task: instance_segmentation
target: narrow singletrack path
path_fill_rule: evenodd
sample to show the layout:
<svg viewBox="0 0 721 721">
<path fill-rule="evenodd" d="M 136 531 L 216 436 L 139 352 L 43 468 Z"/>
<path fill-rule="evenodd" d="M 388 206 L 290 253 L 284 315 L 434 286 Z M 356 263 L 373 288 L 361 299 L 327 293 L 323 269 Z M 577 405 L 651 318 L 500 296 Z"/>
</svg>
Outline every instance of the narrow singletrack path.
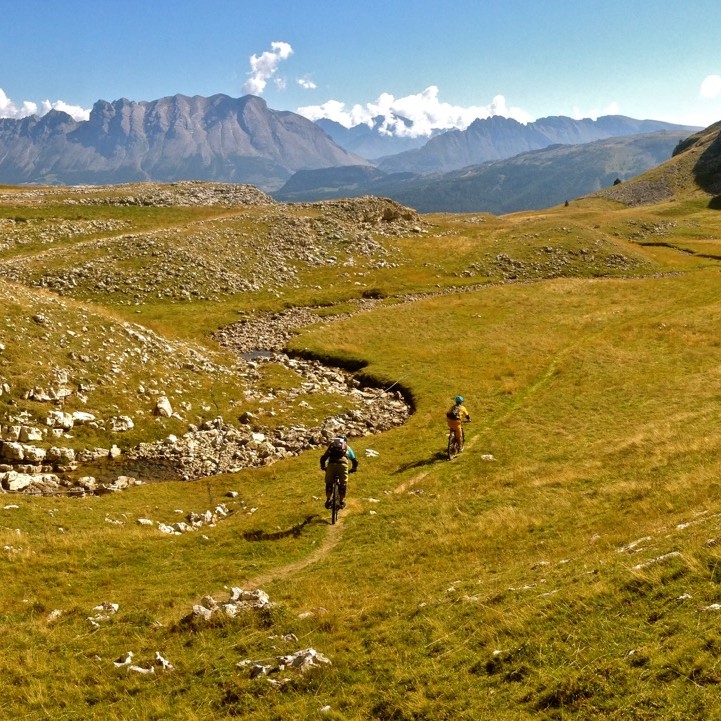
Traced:
<svg viewBox="0 0 721 721">
<path fill-rule="evenodd" d="M 308 556 L 292 563 L 271 569 L 244 582 L 243 587 L 247 589 L 256 589 L 298 572 L 325 559 L 342 538 L 346 513 L 360 510 L 360 502 L 355 499 L 349 499 L 345 509 L 339 515 L 335 526 L 328 521 L 327 532 L 319 546 L 312 551 Z M 324 518 L 329 518 L 329 514 Z"/>
</svg>

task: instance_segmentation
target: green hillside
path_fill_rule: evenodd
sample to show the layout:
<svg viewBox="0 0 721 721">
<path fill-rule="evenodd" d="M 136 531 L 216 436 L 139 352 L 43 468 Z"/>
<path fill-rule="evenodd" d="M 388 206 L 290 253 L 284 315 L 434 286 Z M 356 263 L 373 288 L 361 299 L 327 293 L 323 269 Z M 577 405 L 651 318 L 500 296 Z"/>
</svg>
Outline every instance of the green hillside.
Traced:
<svg viewBox="0 0 721 721">
<path fill-rule="evenodd" d="M 615 137 L 578 144 L 554 144 L 542 149 L 522 152 L 509 158 L 473 164 L 456 170 L 423 174 L 370 172 L 367 168 L 329 168 L 299 171 L 274 195 L 278 200 L 298 201 L 370 194 L 388 197 L 426 213 L 437 212 L 462 213 L 483 211 L 498 214 L 541 208 L 562 203 L 612 185 L 617 179 L 626 180 L 653 168 L 668 159 L 684 134 L 668 130 L 622 137 Z"/>
<path fill-rule="evenodd" d="M 256 433 L 269 434 L 363 412 L 357 401 L 313 385 L 277 358 L 240 357 L 216 330 L 252 328 L 303 313 L 285 344 L 291 355 L 322 359 L 404 392 L 414 411 L 404 425 L 349 439 L 361 462 L 338 525 L 328 523 L 317 446 L 257 467 L 200 473 L 185 482 L 140 464 L 137 485 L 113 493 L 0 494 L 1 717 L 29 719 L 379 719 L 709 719 L 719 715 L 720 662 L 721 429 L 721 218 L 710 194 L 696 185 L 684 154 L 636 188 L 622 183 L 623 196 L 585 198 L 549 210 L 507 215 L 422 215 L 377 197 L 286 206 L 241 188 L 194 184 L 53 189 L 0 188 L 0 388 L 2 438 L 13 426 L 38 425 L 54 410 L 91 412 L 97 421 L 36 442 L 81 450 L 118 447 L 119 460 L 77 467 L 73 475 L 113 471 L 142 444 L 163 444 L 210 423 L 229 439 L 245 432 L 241 416 L 250 411 Z M 447 461 L 444 410 L 460 392 L 472 416 L 464 454 Z M 189 516 L 199 521 L 191 533 L 160 532 Z M 166 418 L 152 410 L 162 394 L 178 412 Z M 133 428 L 116 432 L 110 419 L 132 417 Z M 674 192 L 659 198 L 658 183 Z"/>
</svg>

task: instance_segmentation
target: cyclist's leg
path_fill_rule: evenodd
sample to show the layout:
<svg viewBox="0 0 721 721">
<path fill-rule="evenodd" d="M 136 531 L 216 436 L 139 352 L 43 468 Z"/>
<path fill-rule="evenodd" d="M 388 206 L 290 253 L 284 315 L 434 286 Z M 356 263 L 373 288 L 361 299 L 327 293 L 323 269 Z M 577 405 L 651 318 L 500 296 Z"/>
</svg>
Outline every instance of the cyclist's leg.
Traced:
<svg viewBox="0 0 721 721">
<path fill-rule="evenodd" d="M 332 464 L 326 464 L 325 477 L 325 492 L 326 498 L 325 507 L 328 508 L 330 507 L 333 484 L 335 473 Z"/>
<path fill-rule="evenodd" d="M 345 498 L 347 490 L 348 472 L 348 468 L 346 464 L 339 464 L 338 479 L 339 477 L 339 497 L 340 507 L 343 508 L 345 504 Z"/>
<path fill-rule="evenodd" d="M 462 443 L 462 428 L 460 420 L 449 420 L 449 426 L 453 431 L 455 438 L 459 448 L 461 447 Z"/>
</svg>

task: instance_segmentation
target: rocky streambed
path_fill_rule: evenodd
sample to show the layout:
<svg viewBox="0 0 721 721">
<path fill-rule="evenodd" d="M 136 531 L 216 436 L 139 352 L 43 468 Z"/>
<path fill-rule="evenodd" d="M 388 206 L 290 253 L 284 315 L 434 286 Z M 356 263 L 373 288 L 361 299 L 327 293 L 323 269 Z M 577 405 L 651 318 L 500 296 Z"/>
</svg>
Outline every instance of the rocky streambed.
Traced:
<svg viewBox="0 0 721 721">
<path fill-rule="evenodd" d="M 350 370 L 329 366 L 316 359 L 291 357 L 284 349 L 290 337 L 299 329 L 320 322 L 334 322 L 318 316 L 312 309 L 297 308 L 242 320 L 217 332 L 215 339 L 238 355 L 237 374 L 249 410 L 232 419 L 218 417 L 188 425 L 186 433 L 122 450 L 112 442 L 107 449 L 44 448 L 48 438 L 87 420 L 82 413 L 49 412 L 45 423 L 62 427 L 49 429 L 22 425 L 4 427 L 0 447 L 0 491 L 41 495 L 64 493 L 79 494 L 114 492 L 147 481 L 188 480 L 264 466 L 314 447 L 324 446 L 333 436 L 342 434 L 352 438 L 379 433 L 404 423 L 412 411 L 411 395 L 396 383 L 382 384 Z M 312 410 L 319 399 L 330 399 L 337 410 L 308 425 L 278 423 L 285 416 L 319 418 L 325 414 Z M 280 388 L 269 387 L 263 376 L 268 363 L 281 367 L 295 381 Z M 157 403 L 156 413 L 167 416 L 174 415 L 166 397 Z M 373 300 L 359 302 L 351 312 L 360 312 L 375 306 Z M 115 422 L 105 424 L 109 431 L 122 431 Z M 113 421 L 125 419 L 131 428 L 133 419 L 123 416 Z M 333 318 L 347 317 L 348 312 Z"/>
<path fill-rule="evenodd" d="M 261 429 L 253 413 L 244 413 L 237 423 L 226 422 L 222 417 L 207 421 L 198 427 L 192 425 L 182 437 L 171 436 L 162 441 L 140 445 L 129 450 L 120 462 L 126 473 L 145 467 L 166 468 L 166 475 L 172 468 L 180 479 L 188 480 L 267 465 L 281 459 L 296 455 L 310 448 L 324 446 L 334 436 L 342 434 L 352 438 L 379 433 L 405 422 L 412 410 L 401 389 L 377 387 L 360 381 L 353 373 L 342 369 L 329 367 L 318 361 L 293 358 L 282 352 L 254 351 L 255 358 L 246 362 L 245 379 L 252 378 L 264 363 L 280 364 L 298 374 L 303 380 L 297 388 L 280 392 L 265 392 L 265 398 L 279 399 L 286 405 L 309 405 L 316 394 L 332 394 L 346 397 L 352 401 L 353 409 L 326 418 L 319 425 L 283 425 L 268 429 Z"/>
<path fill-rule="evenodd" d="M 333 320 L 321 319 L 312 309 L 294 308 L 282 312 L 265 314 L 251 319 L 244 319 L 219 330 L 213 337 L 222 345 L 235 351 L 244 362 L 241 378 L 251 389 L 245 394 L 252 397 L 260 379 L 262 366 L 269 363 L 279 364 L 298 375 L 301 381 L 294 389 L 255 394 L 263 402 L 280 401 L 283 406 L 303 405 L 310 406 L 315 396 L 322 394 L 341 396 L 351 401 L 352 409 L 326 418 L 318 425 L 282 425 L 268 429 L 262 428 L 253 413 L 244 413 L 236 424 L 219 417 L 197 426 L 191 426 L 181 438 L 172 436 L 162 441 L 140 445 L 130 450 L 123 459 L 126 474 L 145 466 L 174 471 L 185 480 L 267 465 L 281 459 L 296 455 L 310 448 L 324 446 L 334 436 L 342 434 L 350 438 L 376 434 L 405 423 L 412 411 L 411 395 L 395 382 L 386 387 L 366 377 L 360 378 L 352 371 L 326 365 L 318 360 L 291 357 L 285 350 L 289 338 L 301 328 L 321 322 L 332 322 L 352 313 L 334 316 Z M 355 312 L 367 311 L 378 303 L 373 299 L 358 302 Z"/>
</svg>

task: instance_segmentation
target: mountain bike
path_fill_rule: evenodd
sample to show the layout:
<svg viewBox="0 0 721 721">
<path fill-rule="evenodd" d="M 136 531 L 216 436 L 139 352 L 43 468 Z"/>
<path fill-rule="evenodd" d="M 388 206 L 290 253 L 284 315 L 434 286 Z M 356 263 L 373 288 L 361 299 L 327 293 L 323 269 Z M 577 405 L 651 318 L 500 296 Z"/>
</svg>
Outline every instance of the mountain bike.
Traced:
<svg viewBox="0 0 721 721">
<path fill-rule="evenodd" d="M 345 506 L 345 504 L 341 505 L 341 477 L 337 472 L 333 479 L 333 481 L 329 507 L 331 511 L 331 523 L 335 524 L 337 520 L 339 511 Z M 348 475 L 352 474 L 357 471 L 353 469 L 348 469 Z"/>
<path fill-rule="evenodd" d="M 331 522 L 334 526 L 338 517 L 338 513 L 340 509 L 340 480 L 338 475 L 336 475 L 333 481 L 330 511 L 331 509 Z"/>
<path fill-rule="evenodd" d="M 453 429 L 449 429 L 447 451 L 448 459 L 451 460 L 459 454 L 463 450 L 465 443 L 465 436 L 463 428 L 461 426 L 461 442 L 459 446 Z"/>
</svg>

